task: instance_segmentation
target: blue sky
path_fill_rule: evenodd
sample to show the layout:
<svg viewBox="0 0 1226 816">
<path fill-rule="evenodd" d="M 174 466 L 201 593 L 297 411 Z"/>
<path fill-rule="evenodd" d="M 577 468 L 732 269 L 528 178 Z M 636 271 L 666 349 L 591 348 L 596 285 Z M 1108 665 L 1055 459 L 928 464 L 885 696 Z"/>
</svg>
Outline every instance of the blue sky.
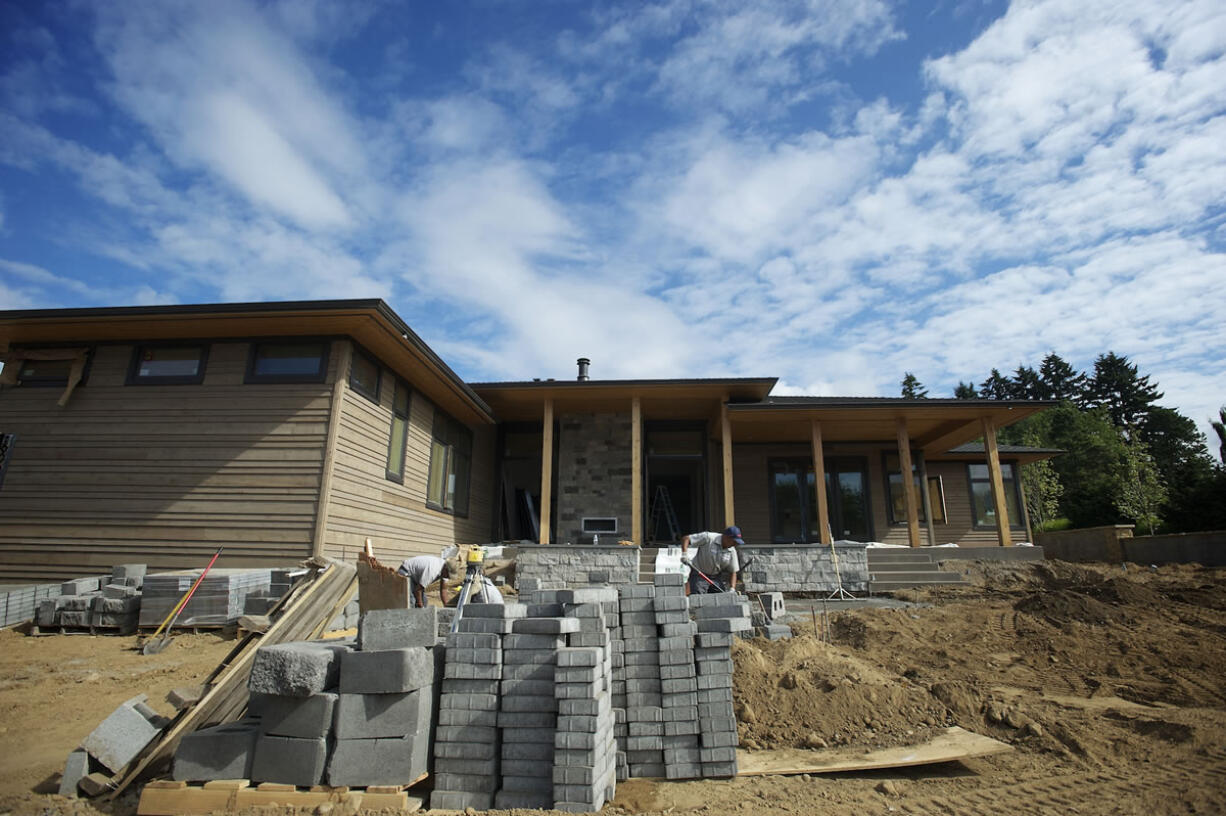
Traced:
<svg viewBox="0 0 1226 816">
<path fill-rule="evenodd" d="M 0 309 L 382 296 L 466 379 L 573 377 L 575 357 L 591 356 L 593 377 L 780 376 L 779 393 L 895 395 L 904 371 L 913 371 L 935 395 L 950 395 L 957 381 L 1036 362 L 1052 349 L 1083 369 L 1106 349 L 1127 355 L 1158 380 L 1169 403 L 1204 425 L 1226 397 L 1226 10 L 1221 2 L 948 2 L 897 4 L 876 0 L 615 3 L 544 2 L 49 2 L 0 4 Z"/>
</svg>

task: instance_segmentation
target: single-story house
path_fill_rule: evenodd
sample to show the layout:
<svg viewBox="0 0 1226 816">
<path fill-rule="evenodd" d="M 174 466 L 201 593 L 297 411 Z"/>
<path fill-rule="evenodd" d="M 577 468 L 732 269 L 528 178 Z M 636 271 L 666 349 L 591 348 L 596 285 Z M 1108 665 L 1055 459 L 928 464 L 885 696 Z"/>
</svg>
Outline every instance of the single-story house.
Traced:
<svg viewBox="0 0 1226 816">
<path fill-rule="evenodd" d="M 1053 452 L 996 445 L 996 431 L 1051 404 L 1031 401 L 806 397 L 772 397 L 773 378 L 590 380 L 585 358 L 574 381 L 466 383 L 380 299 L 0 312 L 0 581 L 43 581 L 102 571 L 114 563 L 145 562 L 155 569 L 203 565 L 220 545 L 230 566 L 282 565 L 317 553 L 352 559 L 368 537 L 385 562 L 451 545 L 525 539 L 558 545 L 629 540 L 643 546 L 737 523 L 750 543 L 827 543 L 835 539 L 910 544 L 1006 545 L 1028 534 L 1018 466 Z"/>
</svg>

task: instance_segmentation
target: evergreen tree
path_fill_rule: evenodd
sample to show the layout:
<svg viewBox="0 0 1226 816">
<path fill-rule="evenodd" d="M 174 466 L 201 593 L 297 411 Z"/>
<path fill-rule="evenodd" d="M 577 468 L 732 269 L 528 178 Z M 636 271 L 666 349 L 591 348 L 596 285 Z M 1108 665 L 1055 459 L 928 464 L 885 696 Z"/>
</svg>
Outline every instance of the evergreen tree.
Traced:
<svg viewBox="0 0 1226 816">
<path fill-rule="evenodd" d="M 1045 388 L 1038 373 L 1032 368 L 1028 366 L 1019 366 L 1015 371 L 1012 382 L 1011 397 L 1015 399 L 1044 399 Z"/>
<path fill-rule="evenodd" d="M 1032 418 L 1039 427 L 1040 436 L 1049 446 L 1063 449 L 1065 453 L 1051 461 L 1064 489 L 1059 503 L 1061 515 L 1070 519 L 1077 528 L 1118 523 L 1120 518 L 1115 499 L 1119 492 L 1124 456 L 1122 438 L 1104 411 L 1094 410 L 1082 411 L 1070 402 L 1065 402 Z"/>
<path fill-rule="evenodd" d="M 1157 467 L 1140 434 L 1133 429 L 1121 432 L 1123 443 L 1123 468 L 1115 504 L 1119 512 L 1139 525 L 1147 528 L 1148 534 L 1153 535 L 1160 521 L 1159 512 L 1167 497 L 1167 491 Z"/>
<path fill-rule="evenodd" d="M 978 399 L 979 395 L 975 387 L 973 382 L 959 382 L 954 392 L 955 399 Z"/>
<path fill-rule="evenodd" d="M 1130 363 L 1126 357 L 1109 352 L 1095 359 L 1094 372 L 1087 385 L 1086 391 L 1088 406 L 1106 409 L 1116 427 L 1122 428 L 1141 425 L 1154 403 L 1164 395 L 1154 385 L 1150 385 L 1150 376 L 1138 376 L 1138 365 Z"/>
<path fill-rule="evenodd" d="M 1000 373 L 998 369 L 993 368 L 988 378 L 981 384 L 979 392 L 980 398 L 1001 400 L 1010 399 L 1012 388 L 1009 380 Z"/>
<path fill-rule="evenodd" d="M 1043 358 L 1039 370 L 1039 376 L 1042 387 L 1042 394 L 1040 398 L 1072 401 L 1081 404 L 1086 386 L 1086 377 L 1074 369 L 1055 352 L 1051 352 Z"/>
<path fill-rule="evenodd" d="M 1219 407 L 1219 420 L 1211 420 L 1211 424 L 1219 440 L 1219 457 L 1222 463 L 1226 466 L 1226 407 Z"/>
<path fill-rule="evenodd" d="M 910 372 L 905 372 L 905 376 L 901 382 L 901 397 L 909 399 L 918 399 L 927 398 L 928 392 L 915 375 Z"/>
</svg>

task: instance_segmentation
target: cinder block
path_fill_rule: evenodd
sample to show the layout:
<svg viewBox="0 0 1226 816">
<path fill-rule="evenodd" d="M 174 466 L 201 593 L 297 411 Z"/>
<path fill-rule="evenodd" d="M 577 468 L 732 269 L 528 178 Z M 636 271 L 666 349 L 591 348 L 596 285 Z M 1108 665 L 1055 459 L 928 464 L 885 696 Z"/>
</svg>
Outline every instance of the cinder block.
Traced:
<svg viewBox="0 0 1226 816">
<path fill-rule="evenodd" d="M 251 715 L 259 718 L 261 733 L 287 737 L 310 738 L 326 737 L 332 730 L 337 694 L 329 692 L 321 692 L 304 698 L 258 693 L 251 693 L 247 709 Z"/>
<path fill-rule="evenodd" d="M 160 727 L 152 722 L 137 709 L 138 704 L 143 706 L 147 696 L 142 694 L 123 703 L 94 729 L 81 743 L 81 748 L 111 772 L 117 772 L 129 763 L 160 732 Z"/>
<path fill-rule="evenodd" d="M 89 772 L 89 756 L 86 751 L 78 749 L 69 753 L 65 764 L 65 768 L 62 774 L 58 790 L 60 796 L 74 798 L 78 796 L 78 784 Z"/>
<path fill-rule="evenodd" d="M 373 610 L 361 615 L 358 626 L 357 648 L 361 651 L 379 651 L 415 647 L 433 647 L 437 641 L 438 625 L 438 612 L 436 607 L 427 606 L 423 608 Z"/>
<path fill-rule="evenodd" d="M 322 781 L 326 765 L 327 747 L 325 738 L 305 739 L 265 735 L 258 738 L 250 778 L 257 782 L 277 782 L 307 787 L 318 784 Z"/>
<path fill-rule="evenodd" d="M 257 724 L 250 720 L 206 728 L 184 735 L 177 747 L 174 758 L 172 778 L 181 781 L 203 781 L 223 779 L 250 779 L 258 732 Z"/>
<path fill-rule="evenodd" d="M 420 689 L 412 692 L 388 694 L 340 694 L 336 710 L 334 732 L 336 737 L 343 740 L 355 740 L 396 737 L 429 732 L 431 726 L 432 694 L 431 689 Z"/>
<path fill-rule="evenodd" d="M 294 642 L 261 647 L 257 651 L 249 677 L 249 689 L 254 692 L 295 697 L 306 697 L 335 687 L 338 679 L 341 655 L 349 651 L 350 645 L 346 642 Z"/>
<path fill-rule="evenodd" d="M 339 688 L 342 693 L 383 694 L 412 691 L 432 684 L 434 679 L 435 658 L 429 649 L 418 647 L 379 651 L 347 652 L 342 655 Z"/>
<path fill-rule="evenodd" d="M 511 631 L 516 634 L 530 634 L 553 635 L 563 634 L 580 631 L 579 619 L 573 618 L 521 618 L 513 622 Z"/>
<path fill-rule="evenodd" d="M 427 772 L 429 739 L 428 730 L 398 738 L 352 739 L 338 739 L 328 761 L 327 774 L 328 785 L 338 786 L 407 785 Z"/>
</svg>

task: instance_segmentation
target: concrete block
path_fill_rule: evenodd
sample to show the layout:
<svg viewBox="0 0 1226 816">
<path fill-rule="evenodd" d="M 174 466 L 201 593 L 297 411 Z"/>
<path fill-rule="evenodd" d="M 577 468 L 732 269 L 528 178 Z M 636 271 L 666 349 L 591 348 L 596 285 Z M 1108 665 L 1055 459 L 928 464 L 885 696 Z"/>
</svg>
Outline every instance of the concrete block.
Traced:
<svg viewBox="0 0 1226 816">
<path fill-rule="evenodd" d="M 595 733 L 603 724 L 606 717 L 597 715 L 559 715 L 557 721 L 557 730 L 562 731 L 575 731 Z"/>
<path fill-rule="evenodd" d="M 122 584 L 108 584 L 102 588 L 102 596 L 107 599 L 117 599 L 138 598 L 141 594 L 140 590 L 135 587 Z M 139 606 L 139 600 L 136 605 Z"/>
<path fill-rule="evenodd" d="M 521 792 L 533 792 L 545 795 L 552 795 L 553 789 L 552 779 L 549 775 L 539 776 L 525 776 L 503 775 L 501 782 L 502 791 Z"/>
<path fill-rule="evenodd" d="M 248 686 L 250 691 L 285 696 L 306 697 L 335 687 L 339 676 L 341 654 L 348 653 L 350 647 L 347 643 L 313 642 L 285 643 L 262 647 L 257 650 L 250 673 Z"/>
<path fill-rule="evenodd" d="M 730 648 L 733 643 L 733 636 L 731 633 L 709 632 L 702 632 L 697 635 L 695 639 L 695 646 L 701 648 L 710 648 L 717 647 Z"/>
<path fill-rule="evenodd" d="M 67 627 L 86 627 L 90 625 L 92 613 L 88 610 L 81 610 L 81 611 L 64 608 L 59 613 L 59 625 Z"/>
<path fill-rule="evenodd" d="M 700 705 L 707 703 L 716 703 L 725 701 L 732 702 L 731 682 L 724 687 L 720 688 L 705 689 L 700 686 L 704 678 L 698 678 L 700 687 L 697 693 Z"/>
<path fill-rule="evenodd" d="M 205 781 L 223 779 L 250 779 L 258 734 L 257 723 L 249 720 L 236 723 L 225 724 L 203 729 L 184 735 L 176 748 L 171 778 L 181 781 Z"/>
<path fill-rule="evenodd" d="M 326 767 L 327 742 L 324 738 L 308 739 L 263 735 L 257 739 L 250 777 L 255 782 L 277 782 L 307 787 L 318 784 L 322 781 Z"/>
<path fill-rule="evenodd" d="M 601 652 L 595 648 L 564 648 L 557 651 L 557 665 L 561 667 L 595 667 L 600 664 Z"/>
<path fill-rule="evenodd" d="M 696 622 L 698 631 L 705 632 L 735 633 L 752 629 L 752 624 L 748 617 L 727 619 L 723 618 L 705 619 Z"/>
<path fill-rule="evenodd" d="M 695 677 L 696 671 L 694 664 L 685 664 L 683 665 L 661 666 L 659 675 L 662 680 L 668 680 Z"/>
<path fill-rule="evenodd" d="M 551 711 L 539 711 L 521 712 L 499 711 L 497 723 L 500 728 L 509 729 L 556 729 L 557 714 Z"/>
<path fill-rule="evenodd" d="M 597 693 L 603 690 L 603 682 L 598 679 L 590 682 L 582 683 L 569 682 L 565 683 L 558 682 L 555 686 L 554 695 L 557 699 L 588 698 L 595 697 Z"/>
<path fill-rule="evenodd" d="M 491 794 L 497 790 L 500 782 L 500 778 L 496 770 L 496 763 L 492 762 L 472 764 L 474 768 L 480 765 L 484 765 L 484 770 L 471 773 L 455 771 L 440 771 L 435 776 L 435 790 L 460 790 L 476 793 L 484 793 Z M 443 807 L 436 805 L 432 797 L 432 807 Z M 444 763 L 450 766 L 455 763 Z"/>
<path fill-rule="evenodd" d="M 630 778 L 643 778 L 647 779 L 660 778 L 665 778 L 666 774 L 666 767 L 662 761 L 654 763 L 629 763 Z"/>
<path fill-rule="evenodd" d="M 135 588 L 140 588 L 147 573 L 147 564 L 122 564 L 112 566 L 111 577 L 111 584 L 123 584 Z"/>
<path fill-rule="evenodd" d="M 430 650 L 425 648 L 417 647 L 379 651 L 346 652 L 342 655 L 339 688 L 342 693 L 382 694 L 412 691 L 432 684 L 434 680 L 435 659 Z"/>
<path fill-rule="evenodd" d="M 65 764 L 65 768 L 62 774 L 58 790 L 60 796 L 74 798 L 78 797 L 78 786 L 80 782 L 89 772 L 89 756 L 86 751 L 78 749 L 69 753 Z"/>
<path fill-rule="evenodd" d="M 502 732 L 502 743 L 504 747 L 509 744 L 548 744 L 552 752 L 556 732 L 553 726 L 545 727 L 520 727 Z"/>
<path fill-rule="evenodd" d="M 82 595 L 99 591 L 101 584 L 101 579 L 97 577 L 85 577 L 66 581 L 61 584 L 61 594 L 67 596 Z"/>
<path fill-rule="evenodd" d="M 494 795 L 494 807 L 499 810 L 522 809 L 541 809 L 546 810 L 553 809 L 554 798 L 553 800 L 552 788 L 548 791 L 523 791 L 501 790 Z"/>
<path fill-rule="evenodd" d="M 465 791 L 456 791 L 441 789 L 437 785 L 435 789 L 430 795 L 429 801 L 431 810 L 446 810 L 465 811 L 469 809 L 480 811 L 489 810 L 494 807 L 494 795 L 490 793 L 476 793 Z"/>
<path fill-rule="evenodd" d="M 508 666 L 529 664 L 534 665 L 556 665 L 556 652 L 544 650 L 525 649 L 509 650 L 504 652 L 503 662 Z"/>
<path fill-rule="evenodd" d="M 444 677 L 440 686 L 442 693 L 461 693 L 498 694 L 500 690 L 500 680 L 494 679 L 454 678 Z"/>
<path fill-rule="evenodd" d="M 498 634 L 457 632 L 448 634 L 445 639 L 445 645 L 448 650 L 455 648 L 474 649 L 502 649 L 502 639 Z"/>
<path fill-rule="evenodd" d="M 518 633 L 508 635 L 502 639 L 502 646 L 504 650 L 532 650 L 555 651 L 565 646 L 565 639 L 557 634 L 523 634 Z"/>
<path fill-rule="evenodd" d="M 659 662 L 661 666 L 670 665 L 684 665 L 694 663 L 694 653 L 692 648 L 683 648 L 666 650 L 662 648 L 659 654 Z M 679 640 L 676 638 L 671 638 L 668 640 Z"/>
<path fill-rule="evenodd" d="M 695 721 L 698 717 L 698 710 L 696 705 L 681 705 L 662 709 L 662 720 L 666 722 Z"/>
<path fill-rule="evenodd" d="M 508 619 L 521 618 L 527 616 L 528 608 L 524 603 L 513 603 L 495 604 L 473 603 L 464 607 L 464 616 L 473 618 Z"/>
<path fill-rule="evenodd" d="M 35 624 L 40 627 L 47 628 L 53 627 L 58 624 L 59 614 L 58 598 L 50 598 L 39 601 L 36 607 L 35 620 Z"/>
<path fill-rule="evenodd" d="M 489 760 L 498 757 L 498 747 L 496 741 L 478 742 L 448 742 L 436 741 L 434 745 L 434 757 L 441 758 L 467 760 Z"/>
<path fill-rule="evenodd" d="M 481 618 L 468 615 L 467 608 L 458 625 L 458 631 L 462 632 L 481 633 L 507 634 L 513 631 L 511 619 Z"/>
<path fill-rule="evenodd" d="M 525 680 L 552 681 L 556 667 L 551 664 L 525 663 L 523 664 L 508 664 L 503 666 L 502 680 Z"/>
<path fill-rule="evenodd" d="M 678 694 L 664 694 L 661 705 L 665 709 L 683 706 L 697 706 L 697 700 L 696 692 L 687 692 Z"/>
<path fill-rule="evenodd" d="M 492 727 L 497 725 L 498 715 L 497 710 L 477 710 L 443 709 L 438 712 L 436 720 L 439 726 L 457 726 L 461 727 L 482 726 L 488 726 Z"/>
<path fill-rule="evenodd" d="M 555 683 L 589 683 L 594 682 L 603 677 L 606 672 L 602 672 L 600 668 L 594 666 L 590 667 L 558 667 L 555 671 Z"/>
<path fill-rule="evenodd" d="M 692 637 L 697 634 L 699 630 L 697 625 L 693 621 L 688 621 L 684 623 L 665 623 L 658 626 L 659 634 L 661 638 L 678 637 Z"/>
<path fill-rule="evenodd" d="M 628 739 L 639 737 L 662 737 L 665 732 L 665 723 L 661 722 L 632 722 L 628 724 Z"/>
<path fill-rule="evenodd" d="M 432 723 L 432 689 L 424 688 L 412 692 L 387 694 L 339 694 L 335 716 L 334 733 L 338 739 L 351 740 L 398 737 L 420 733 L 429 733 Z"/>
<path fill-rule="evenodd" d="M 700 726 L 698 722 L 693 720 L 687 720 L 685 721 L 672 721 L 663 723 L 665 736 L 694 735 L 700 734 Z"/>
<path fill-rule="evenodd" d="M 790 639 L 793 635 L 791 627 L 784 624 L 768 624 L 765 626 L 755 627 L 756 634 L 771 640 Z"/>
<path fill-rule="evenodd" d="M 666 778 L 671 780 L 684 779 L 695 779 L 702 778 L 702 767 L 701 763 L 695 762 L 683 762 L 671 763 L 666 760 Z"/>
<path fill-rule="evenodd" d="M 567 635 L 567 644 L 571 647 L 591 648 L 593 647 L 602 648 L 611 644 L 611 637 L 608 632 L 603 630 L 598 632 L 587 632 L 583 631 Z"/>
<path fill-rule="evenodd" d="M 548 762 L 552 763 L 555 750 L 551 739 L 546 742 L 504 742 L 501 747 L 501 757 L 504 763 L 508 761 L 521 761 Z"/>
<path fill-rule="evenodd" d="M 550 696 L 504 696 L 500 702 L 500 713 L 533 712 L 546 712 L 557 713 L 557 703 L 551 694 Z"/>
<path fill-rule="evenodd" d="M 334 711 L 338 695 L 328 692 L 321 692 L 304 698 L 258 693 L 251 694 L 247 708 L 251 715 L 259 718 L 261 733 L 287 737 L 310 738 L 327 737 L 332 730 Z"/>
<path fill-rule="evenodd" d="M 57 598 L 56 600 L 58 608 L 63 611 L 86 611 L 91 609 L 95 594 L 77 594 L 75 595 L 64 595 Z"/>
<path fill-rule="evenodd" d="M 730 762 L 735 763 L 736 759 L 736 749 L 733 747 L 726 747 L 714 748 L 704 747 L 700 749 L 700 758 L 704 765 L 708 763 L 723 763 Z"/>
<path fill-rule="evenodd" d="M 698 690 L 731 688 L 732 678 L 732 674 L 719 673 L 721 674 L 699 675 L 697 678 L 698 686 Z"/>
<path fill-rule="evenodd" d="M 726 658 L 721 660 L 702 660 L 695 663 L 696 670 L 698 675 L 709 675 L 732 674 L 734 667 L 734 661 L 730 658 Z"/>
<path fill-rule="evenodd" d="M 354 739 L 337 739 L 328 762 L 327 783 L 334 786 L 407 785 L 427 772 L 429 737 L 427 731 L 398 738 Z"/>
<path fill-rule="evenodd" d="M 450 709 L 473 710 L 498 710 L 498 696 L 494 694 L 473 694 L 444 694 L 440 700 L 440 711 Z"/>
<path fill-rule="evenodd" d="M 480 665 L 488 665 L 501 664 L 503 652 L 500 648 L 476 648 L 448 647 L 446 659 L 450 662 Z"/>
<path fill-rule="evenodd" d="M 559 591 L 557 596 L 558 602 L 566 604 L 597 604 L 608 601 L 616 602 L 618 598 L 618 589 L 611 587 L 583 587 Z"/>
<path fill-rule="evenodd" d="M 715 702 L 703 702 L 700 700 L 698 707 L 698 715 L 703 718 L 724 717 L 735 717 L 734 710 L 731 700 Z"/>
<path fill-rule="evenodd" d="M 684 586 L 686 580 L 684 575 L 680 573 L 655 573 L 653 580 L 653 584 L 656 588 L 673 586 L 674 587 L 680 587 Z"/>
<path fill-rule="evenodd" d="M 489 664 L 483 665 L 451 662 L 444 665 L 443 674 L 444 679 L 461 679 L 474 680 L 497 681 L 503 677 L 504 671 L 500 664 Z"/>
<path fill-rule="evenodd" d="M 725 747 L 736 747 L 738 743 L 738 736 L 736 730 L 731 731 L 717 732 L 708 732 L 704 731 L 701 738 L 704 747 L 708 748 Z"/>
<path fill-rule="evenodd" d="M 703 775 L 704 778 L 729 778 L 737 776 L 738 770 L 736 761 L 728 762 L 702 763 Z"/>
<path fill-rule="evenodd" d="M 391 609 L 372 610 L 360 616 L 358 627 L 357 649 L 361 651 L 379 651 L 415 647 L 432 647 L 437 642 L 438 624 L 438 608 L 428 606 L 423 608 Z"/>
<path fill-rule="evenodd" d="M 80 747 L 107 769 L 113 772 L 119 771 L 138 755 L 143 748 L 159 734 L 160 727 L 152 722 L 137 709 L 138 704 L 144 704 L 147 697 L 142 694 L 123 703 L 94 729 L 82 742 Z"/>
<path fill-rule="evenodd" d="M 661 692 L 665 695 L 690 692 L 697 692 L 696 680 L 692 677 L 682 677 L 684 678 L 662 679 L 661 684 Z"/>
<path fill-rule="evenodd" d="M 516 634 L 530 634 L 553 635 L 563 634 L 580 631 L 579 619 L 573 618 L 522 618 L 514 621 L 512 625 L 512 632 Z"/>
<path fill-rule="evenodd" d="M 503 697 L 517 695 L 548 696 L 552 697 L 554 684 L 553 680 L 502 680 L 500 691 Z"/>
<path fill-rule="evenodd" d="M 496 742 L 498 737 L 498 728 L 488 726 L 465 726 L 441 725 L 435 728 L 434 737 L 437 742 Z"/>
<path fill-rule="evenodd" d="M 558 712 L 562 715 L 578 715 L 593 716 L 602 715 L 612 711 L 610 696 L 606 693 L 602 693 L 593 698 L 586 698 L 566 699 L 558 701 Z"/>
</svg>

